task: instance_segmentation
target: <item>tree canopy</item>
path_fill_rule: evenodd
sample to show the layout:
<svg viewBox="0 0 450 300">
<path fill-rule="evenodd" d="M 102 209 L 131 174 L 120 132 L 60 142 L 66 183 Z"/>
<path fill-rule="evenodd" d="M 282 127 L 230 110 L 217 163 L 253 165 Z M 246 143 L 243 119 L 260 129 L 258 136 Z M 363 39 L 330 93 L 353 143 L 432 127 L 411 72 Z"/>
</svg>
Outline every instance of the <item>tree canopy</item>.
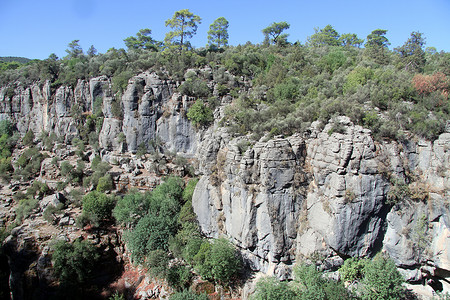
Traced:
<svg viewBox="0 0 450 300">
<path fill-rule="evenodd" d="M 166 20 L 165 25 L 166 27 L 170 27 L 173 31 L 168 32 L 165 37 L 166 44 L 178 45 L 180 50 L 189 45 L 186 40 L 193 37 L 196 33 L 198 26 L 201 22 L 201 18 L 199 16 L 195 15 L 187 9 L 182 9 L 184 10 L 176 11 L 171 19 Z"/>
<path fill-rule="evenodd" d="M 410 37 L 405 43 L 405 44 L 400 47 L 393 49 L 399 54 L 401 62 L 402 62 L 407 70 L 411 70 L 420 72 L 423 70 L 426 61 L 424 47 L 425 43 L 425 39 L 420 32 L 412 32 Z"/>
<path fill-rule="evenodd" d="M 389 44 L 390 46 L 389 40 L 385 36 L 388 30 L 377 29 L 373 31 L 367 37 L 367 41 L 365 45 L 365 52 L 367 56 L 371 58 L 376 62 L 382 64 L 387 64 L 387 51 Z"/>
<path fill-rule="evenodd" d="M 228 44 L 228 37 L 229 39 L 228 30 L 229 23 L 224 17 L 220 17 L 214 21 L 210 26 L 210 30 L 208 32 L 208 44 L 213 47 L 216 47 L 220 48 L 222 46 L 227 46 Z"/>
<path fill-rule="evenodd" d="M 127 37 L 124 41 L 128 49 L 138 49 L 157 50 L 158 48 L 159 43 L 152 38 L 151 35 L 152 31 L 150 29 L 146 28 L 142 29 L 134 36 Z"/>
<path fill-rule="evenodd" d="M 275 22 L 273 23 L 269 26 L 262 30 L 263 33 L 266 41 L 275 44 L 282 44 L 287 42 L 287 40 L 288 34 L 283 34 L 282 32 L 290 28 L 290 24 L 284 21 L 280 22 Z"/>
<path fill-rule="evenodd" d="M 315 32 L 312 36 L 308 37 L 308 43 L 309 45 L 314 47 L 327 46 L 337 46 L 341 45 L 340 36 L 336 30 L 330 25 L 326 25 L 323 29 L 315 28 Z"/>
</svg>

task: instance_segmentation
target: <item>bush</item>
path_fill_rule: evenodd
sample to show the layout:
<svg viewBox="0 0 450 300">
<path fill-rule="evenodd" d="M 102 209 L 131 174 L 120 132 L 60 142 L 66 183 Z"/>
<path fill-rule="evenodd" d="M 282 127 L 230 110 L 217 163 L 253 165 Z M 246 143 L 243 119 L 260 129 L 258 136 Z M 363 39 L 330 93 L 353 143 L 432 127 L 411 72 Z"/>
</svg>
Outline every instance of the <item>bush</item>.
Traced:
<svg viewBox="0 0 450 300">
<path fill-rule="evenodd" d="M 93 191 L 83 197 L 82 204 L 83 213 L 91 214 L 97 218 L 98 220 L 103 221 L 110 219 L 112 210 L 114 208 L 115 202 L 114 197 L 105 194 L 97 191 Z"/>
<path fill-rule="evenodd" d="M 139 220 L 137 224 L 133 230 L 126 232 L 125 239 L 130 250 L 133 258 L 137 263 L 142 263 L 147 255 L 152 251 L 160 249 L 166 251 L 167 251 L 169 237 L 175 234 L 176 230 L 176 225 L 173 221 L 171 215 L 159 215 L 149 214 Z"/>
<path fill-rule="evenodd" d="M 197 127 L 206 126 L 210 124 L 214 119 L 212 110 L 207 106 L 206 106 L 202 100 L 197 100 L 189 109 L 187 115 L 188 119 Z"/>
<path fill-rule="evenodd" d="M 352 282 L 356 281 L 354 280 L 359 280 L 363 277 L 364 273 L 363 272 L 366 261 L 361 259 L 355 258 L 351 258 L 346 260 L 339 270 L 339 273 L 343 281 Z"/>
<path fill-rule="evenodd" d="M 200 79 L 195 78 L 195 79 L 188 78 L 178 89 L 181 94 L 193 97 L 201 98 L 205 98 L 209 96 L 211 92 L 206 82 Z"/>
<path fill-rule="evenodd" d="M 106 162 L 101 161 L 96 164 L 95 167 L 93 165 L 92 168 L 94 171 L 94 173 L 87 179 L 87 183 L 89 183 L 93 185 L 95 189 L 97 187 L 99 179 L 104 176 L 105 176 L 107 172 L 111 169 L 111 166 Z"/>
<path fill-rule="evenodd" d="M 189 267 L 182 265 L 178 264 L 174 264 L 168 269 L 167 280 L 168 284 L 173 288 L 174 288 L 179 291 L 189 287 L 192 278 L 192 274 Z"/>
<path fill-rule="evenodd" d="M 23 199 L 19 201 L 19 204 L 15 211 L 17 220 L 21 221 L 29 216 L 33 211 L 33 210 L 37 208 L 39 204 L 38 200 L 31 198 L 27 198 L 29 199 Z"/>
<path fill-rule="evenodd" d="M 29 198 L 35 198 L 36 196 L 39 198 L 41 198 L 52 193 L 49 187 L 46 183 L 36 180 L 35 180 L 31 186 L 27 189 L 27 193 L 26 193 Z"/>
<path fill-rule="evenodd" d="M 256 289 L 254 294 L 249 298 L 252 300 L 269 300 L 273 299 L 279 300 L 283 300 L 298 299 L 297 294 L 292 290 L 287 282 L 281 282 L 274 277 L 264 277 L 259 279 L 256 285 Z"/>
<path fill-rule="evenodd" d="M 349 293 L 342 284 L 333 280 L 324 278 L 322 273 L 318 271 L 315 265 L 310 265 L 303 264 L 295 266 L 294 270 L 294 282 L 299 294 L 299 299 L 315 299 L 334 299 L 338 300 L 343 299 L 350 299 Z"/>
<path fill-rule="evenodd" d="M 98 183 L 96 189 L 98 192 L 102 192 L 111 191 L 114 187 L 114 183 L 112 178 L 110 174 L 106 174 L 106 175 L 100 178 L 99 177 Z"/>
<path fill-rule="evenodd" d="M 206 279 L 212 279 L 222 284 L 229 284 L 236 279 L 242 268 L 242 263 L 237 251 L 231 243 L 225 239 L 221 238 L 213 241 L 211 244 L 206 241 L 201 244 L 200 249 L 193 259 L 195 263 L 196 268 L 202 277 Z"/>
<path fill-rule="evenodd" d="M 51 204 L 47 206 L 43 213 L 43 217 L 47 222 L 52 223 L 55 219 L 55 215 L 61 214 L 64 206 L 64 204 L 60 203 L 56 206 L 52 205 Z"/>
<path fill-rule="evenodd" d="M 33 131 L 29 130 L 25 135 L 23 139 L 23 144 L 27 146 L 32 146 L 34 142 L 35 136 Z"/>
<path fill-rule="evenodd" d="M 83 241 L 77 240 L 72 243 L 60 240 L 55 243 L 52 247 L 54 251 L 52 255 L 53 267 L 56 275 L 59 279 L 62 285 L 75 285 L 88 282 L 93 271 L 96 266 L 99 256 L 97 252 L 97 248 L 87 241 Z"/>
<path fill-rule="evenodd" d="M 169 258 L 167 252 L 160 249 L 155 249 L 157 250 L 151 251 L 149 253 L 146 262 L 146 266 L 147 266 L 150 274 L 154 277 L 161 279 L 165 279 L 167 276 L 168 272 L 168 268 Z"/>
<path fill-rule="evenodd" d="M 188 290 L 183 290 L 185 291 L 178 292 L 174 294 L 171 295 L 169 299 L 172 300 L 209 300 L 208 296 L 205 294 L 196 294 L 195 292 Z"/>
<path fill-rule="evenodd" d="M 381 255 L 377 255 L 372 261 L 368 261 L 364 268 L 364 277 L 362 281 L 364 291 L 361 298 L 370 300 L 377 299 L 391 300 L 404 298 L 405 289 L 402 286 L 404 280 L 392 260 Z"/>
<path fill-rule="evenodd" d="M 26 149 L 17 161 L 17 167 L 16 172 L 24 179 L 29 179 L 40 171 L 41 163 L 45 157 L 39 150 L 33 147 L 31 147 Z"/>
<path fill-rule="evenodd" d="M 117 203 L 113 211 L 113 215 L 118 223 L 127 227 L 134 227 L 141 218 L 148 213 L 147 212 L 150 206 L 150 194 L 148 193 L 143 194 L 138 191 L 133 191 L 128 193 L 122 198 L 118 199 Z"/>
</svg>

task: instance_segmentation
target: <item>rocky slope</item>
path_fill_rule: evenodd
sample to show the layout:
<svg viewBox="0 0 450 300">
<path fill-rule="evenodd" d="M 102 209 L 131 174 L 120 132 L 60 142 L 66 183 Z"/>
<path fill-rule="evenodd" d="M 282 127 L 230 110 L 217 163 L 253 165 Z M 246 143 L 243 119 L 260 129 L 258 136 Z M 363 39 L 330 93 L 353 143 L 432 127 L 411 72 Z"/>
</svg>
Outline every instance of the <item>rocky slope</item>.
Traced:
<svg viewBox="0 0 450 300">
<path fill-rule="evenodd" d="M 334 269 L 350 256 L 371 256 L 380 251 L 389 253 L 410 283 L 421 285 L 429 283 L 435 288 L 449 291 L 448 279 L 450 275 L 449 232 L 449 188 L 450 132 L 444 133 L 434 142 L 412 139 L 400 142 L 375 142 L 369 130 L 353 125 L 347 117 L 339 117 L 323 128 L 318 124 L 313 123 L 308 133 L 303 135 L 264 137 L 256 142 L 247 137 L 234 137 L 218 124 L 229 98 L 225 97 L 215 112 L 215 125 L 197 131 L 185 115 L 194 99 L 179 94 L 175 90 L 180 83 L 161 79 L 154 73 L 146 72 L 132 78 L 122 96 L 112 95 L 110 79 L 104 76 L 85 81 L 80 80 L 74 89 L 62 86 L 53 91 L 48 82 L 26 87 L 18 85 L 12 97 L 6 96 L 6 88 L 0 89 L 0 118 L 13 120 L 22 136 L 30 129 L 37 135 L 46 132 L 54 132 L 68 142 L 79 135 L 79 121 L 73 113 L 75 104 L 85 116 L 92 114 L 95 100 L 101 99 L 104 119 L 98 140 L 103 160 L 118 162 L 115 179 L 116 185 L 125 187 L 138 186 L 144 188 L 154 185 L 157 180 L 148 176 L 152 166 L 133 155 L 140 146 L 156 140 L 163 149 L 195 160 L 196 171 L 200 178 L 193 197 L 193 206 L 202 230 L 209 237 L 227 236 L 239 248 L 253 270 L 275 275 L 283 279 L 290 278 L 291 268 L 298 260 L 320 256 L 325 269 Z M 334 121 L 340 123 L 343 131 L 333 132 Z M 212 70 L 205 69 L 198 72 L 208 73 Z M 42 248 L 38 257 L 46 254 Z M 432 293 L 429 288 L 421 293 Z M 26 232 L 19 228 L 15 233 Z M 121 111 L 117 115 L 117 103 Z M 122 132 L 125 139 L 118 138 Z"/>
</svg>

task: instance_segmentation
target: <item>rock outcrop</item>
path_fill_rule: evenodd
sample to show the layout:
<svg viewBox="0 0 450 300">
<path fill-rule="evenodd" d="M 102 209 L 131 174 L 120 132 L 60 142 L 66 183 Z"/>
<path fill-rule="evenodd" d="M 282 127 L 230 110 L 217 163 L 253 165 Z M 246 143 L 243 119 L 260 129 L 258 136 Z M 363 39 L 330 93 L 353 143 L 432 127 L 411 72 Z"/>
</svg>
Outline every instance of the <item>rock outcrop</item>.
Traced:
<svg viewBox="0 0 450 300">
<path fill-rule="evenodd" d="M 333 124 L 329 124 L 319 131 L 313 124 L 310 136 L 276 137 L 251 144 L 244 138 L 232 138 L 219 128 L 207 131 L 197 154 L 203 174 L 194 193 L 193 205 L 203 232 L 212 237 L 223 235 L 228 237 L 241 248 L 252 268 L 284 278 L 289 277 L 290 266 L 298 259 L 307 258 L 317 253 L 325 257 L 325 267 L 332 268 L 339 266 L 346 257 L 369 257 L 380 251 L 386 251 L 404 271 L 405 277 L 411 282 L 419 282 L 435 276 L 447 277 L 449 239 L 445 235 L 448 230 L 448 167 L 449 141 L 447 132 L 432 144 L 422 142 L 380 143 L 373 140 L 369 130 L 353 125 L 347 117 L 341 117 L 335 120 L 345 127 L 345 132 L 339 133 L 331 131 Z M 408 191 L 404 199 L 391 200 L 399 183 Z"/>
<path fill-rule="evenodd" d="M 402 141 L 375 141 L 368 129 L 355 125 L 346 117 L 339 117 L 323 128 L 313 122 L 308 135 L 266 136 L 255 142 L 249 137 L 233 137 L 219 123 L 230 96 L 223 97 L 222 104 L 215 111 L 215 125 L 197 130 L 185 116 L 194 99 L 179 94 L 176 90 L 180 83 L 160 79 L 155 73 L 145 72 L 131 78 L 124 92 L 113 94 L 110 79 L 104 75 L 87 81 L 79 80 L 75 88 L 61 86 L 55 89 L 47 82 L 26 87 L 17 84 L 13 96 L 7 95 L 5 87 L 0 89 L 0 118 L 13 120 L 22 136 L 31 129 L 36 135 L 46 132 L 53 132 L 67 143 L 79 135 L 82 118 L 93 114 L 96 103 L 101 103 L 103 122 L 98 134 L 98 142 L 103 160 L 116 164 L 111 173 L 119 190 L 134 186 L 151 189 L 158 181 L 153 172 L 156 167 L 161 175 L 167 174 L 169 169 L 183 175 L 184 170 L 165 166 L 167 162 L 162 156 L 159 162 L 142 160 L 132 155 L 142 148 L 178 153 L 193 160 L 200 178 L 193 196 L 193 207 L 203 234 L 211 237 L 226 236 L 239 248 L 251 269 L 289 279 L 291 267 L 299 260 L 319 255 L 323 257 L 324 268 L 335 269 L 348 257 L 370 257 L 380 251 L 387 252 L 411 283 L 440 282 L 444 291 L 450 291 L 446 283 L 450 275 L 449 203 L 450 177 L 450 132 L 444 133 L 434 143 L 413 139 Z M 41 172 L 41 176 L 58 176 L 47 161 Z M 45 199 L 41 206 L 63 200 L 53 196 Z M 338 122 L 343 130 L 334 131 L 334 122 Z M 16 244 L 11 240 L 7 242 L 13 250 Z"/>
</svg>

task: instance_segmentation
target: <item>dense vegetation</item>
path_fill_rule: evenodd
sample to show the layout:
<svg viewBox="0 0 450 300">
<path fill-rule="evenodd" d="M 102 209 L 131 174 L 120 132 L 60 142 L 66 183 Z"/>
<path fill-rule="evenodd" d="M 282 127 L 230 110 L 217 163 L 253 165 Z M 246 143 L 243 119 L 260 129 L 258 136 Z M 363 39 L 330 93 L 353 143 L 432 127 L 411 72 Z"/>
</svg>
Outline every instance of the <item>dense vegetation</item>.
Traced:
<svg viewBox="0 0 450 300">
<path fill-rule="evenodd" d="M 228 20 L 220 18 L 211 24 L 208 38 L 210 42 L 206 48 L 195 49 L 190 46 L 189 38 L 193 36 L 201 19 L 187 10 L 181 10 L 165 23 L 172 31 L 168 32 L 164 42 L 153 40 L 150 29 L 142 29 L 136 35 L 125 39 L 127 50 L 111 48 L 105 54 L 98 54 L 92 45 L 85 55 L 77 39 L 69 44 L 66 57 L 59 59 L 53 53 L 47 60 L 36 60 L 0 71 L 0 85 L 7 86 L 6 96 L 13 96 L 16 82 L 27 84 L 38 81 L 49 80 L 54 88 L 63 85 L 76 85 L 78 79 L 87 79 L 101 75 L 112 76 L 113 90 L 119 99 L 130 78 L 143 70 L 153 70 L 163 78 L 169 77 L 183 82 L 179 89 L 181 93 L 202 100 L 193 107 L 189 117 L 199 126 L 208 125 L 212 120 L 211 109 L 215 108 L 219 97 L 228 94 L 235 98 L 234 104 L 227 108 L 225 122 L 234 134 L 243 135 L 251 133 L 255 139 L 265 134 L 290 134 L 307 130 L 312 121 L 319 120 L 323 123 L 338 115 L 347 115 L 355 123 L 370 128 L 376 138 L 402 139 L 410 133 L 432 140 L 444 131 L 449 112 L 450 53 L 438 52 L 432 47 L 425 48 L 425 37 L 419 32 L 412 32 L 410 38 L 402 45 L 390 51 L 387 30 L 377 29 L 368 35 L 365 42 L 354 34 L 340 34 L 330 25 L 315 31 L 304 44 L 287 42 L 289 25 L 285 22 L 274 23 L 262 30 L 265 38 L 261 44 L 251 44 L 228 46 Z M 185 72 L 190 68 L 196 69 L 210 66 L 213 71 L 214 89 L 206 83 L 211 79 L 201 73 Z M 252 88 L 244 90 L 251 83 Z"/>
<path fill-rule="evenodd" d="M 405 44 L 390 51 L 386 30 L 376 29 L 368 35 L 365 42 L 354 34 L 340 34 L 330 25 L 315 31 L 304 44 L 289 42 L 285 32 L 291 26 L 285 22 L 275 22 L 263 30 L 264 39 L 261 44 L 228 45 L 228 21 L 222 17 L 213 22 L 208 33 L 208 47 L 196 49 L 188 41 L 196 32 L 201 19 L 187 10 L 177 12 L 165 24 L 171 29 L 163 42 L 154 40 L 149 29 L 142 29 L 134 36 L 123 39 L 128 50 L 112 48 L 100 55 L 92 45 L 85 54 L 77 39 L 68 45 L 67 56 L 61 59 L 52 54 L 44 60 L 1 59 L 0 64 L 0 82 L 6 98 L 14 98 L 18 85 L 41 84 L 47 80 L 53 92 L 62 85 L 75 86 L 79 80 L 105 75 L 111 78 L 114 97 L 112 115 L 121 119 L 120 98 L 131 77 L 145 70 L 155 71 L 162 79 L 172 79 L 178 82 L 178 92 L 196 100 L 185 114 L 198 129 L 209 126 L 214 120 L 213 112 L 224 96 L 231 96 L 233 102 L 225 108 L 225 117 L 219 124 L 227 127 L 232 135 L 247 135 L 248 139 L 255 141 L 265 135 L 291 134 L 308 131 L 312 122 L 319 121 L 320 127 L 339 115 L 346 115 L 355 123 L 371 129 L 376 139 L 402 139 L 414 135 L 434 141 L 444 130 L 449 117 L 450 54 L 425 47 L 425 39 L 420 32 L 413 32 Z M 91 160 L 86 153 L 86 144 L 98 155 L 98 137 L 103 121 L 101 97 L 94 100 L 93 114 L 85 116 L 77 105 L 73 105 L 71 112 L 81 136 L 71 142 L 79 159 L 77 163 L 55 158 L 51 161 L 62 177 L 55 190 L 62 191 L 69 185 L 68 201 L 57 206 L 48 205 L 42 216 L 52 224 L 67 206 L 82 207 L 75 224 L 82 229 L 100 229 L 115 223 L 125 229 L 124 238 L 134 263 L 145 266 L 151 275 L 164 280 L 177 291 L 172 299 L 205 299 L 205 295 L 197 295 L 187 289 L 196 275 L 226 287 L 239 283 L 243 262 L 233 245 L 225 239 L 208 240 L 201 235 L 192 206 L 191 198 L 197 181 L 193 178 L 187 182 L 178 177 L 168 177 L 151 192 L 142 193 L 133 189 L 120 196 L 110 193 L 115 187 L 109 171 L 112 167 L 97 155 Z M 293 282 L 280 282 L 273 278 L 259 280 L 253 299 L 396 299 L 404 296 L 401 277 L 391 261 L 381 256 L 371 260 L 348 259 L 340 270 L 341 282 L 326 278 L 315 266 L 299 264 L 295 269 Z M 5 181 L 16 180 L 27 181 L 37 177 L 45 155 L 42 150 L 52 151 L 58 137 L 54 134 L 43 133 L 37 138 L 31 130 L 20 140 L 12 123 L 4 119 L 0 124 L 0 178 Z M 71 243 L 59 240 L 52 247 L 55 273 L 63 287 L 82 286 L 91 276 L 94 262 L 99 259 L 98 249 L 87 241 L 78 240 Z M 18 225 L 39 208 L 39 200 L 55 192 L 42 182 L 35 180 L 25 193 L 16 193 L 16 218 L 13 225 Z M 388 196 L 389 205 L 414 196 L 406 185 L 391 178 L 392 188 Z M 155 160 L 155 172 L 163 161 L 160 156 L 161 141 L 156 139 L 138 148 L 137 156 L 142 158 L 149 150 Z M 12 154 L 18 142 L 22 148 L 16 161 L 12 164 Z M 186 160 L 175 156 L 170 159 L 177 164 L 187 166 Z M 358 287 L 354 290 L 344 288 L 343 282 L 354 284 Z M 123 142 L 125 137 L 122 132 L 117 141 Z M 344 130 L 337 126 L 332 131 Z"/>
<path fill-rule="evenodd" d="M 197 180 L 191 179 L 183 190 L 184 182 L 178 177 L 168 177 L 166 181 L 157 187 L 150 193 L 143 194 L 134 190 L 119 200 L 112 212 L 117 222 L 129 229 L 125 234 L 125 240 L 135 262 L 145 265 L 151 274 L 157 278 L 166 279 L 169 284 L 176 289 L 181 290 L 188 287 L 193 276 L 192 268 L 205 279 L 228 285 L 237 279 L 242 267 L 240 259 L 235 248 L 225 238 L 212 241 L 202 238 L 192 208 L 191 199 Z"/>
<path fill-rule="evenodd" d="M 293 299 L 303 299 L 307 300 L 311 299 L 334 299 L 338 300 L 345 299 L 365 299 L 369 300 L 382 299 L 406 299 L 406 290 L 402 287 L 403 279 L 391 259 L 378 255 L 372 260 L 367 259 L 361 260 L 356 258 L 348 259 L 339 271 L 342 281 L 336 281 L 327 277 L 324 273 L 319 271 L 315 265 L 301 264 L 297 265 L 294 269 L 294 280 L 291 282 L 281 282 L 272 277 L 263 277 L 257 283 L 255 292 L 251 298 L 252 300 L 275 299 L 280 299 L 284 300 Z M 345 288 L 344 281 L 348 284 L 349 288 Z"/>
</svg>

